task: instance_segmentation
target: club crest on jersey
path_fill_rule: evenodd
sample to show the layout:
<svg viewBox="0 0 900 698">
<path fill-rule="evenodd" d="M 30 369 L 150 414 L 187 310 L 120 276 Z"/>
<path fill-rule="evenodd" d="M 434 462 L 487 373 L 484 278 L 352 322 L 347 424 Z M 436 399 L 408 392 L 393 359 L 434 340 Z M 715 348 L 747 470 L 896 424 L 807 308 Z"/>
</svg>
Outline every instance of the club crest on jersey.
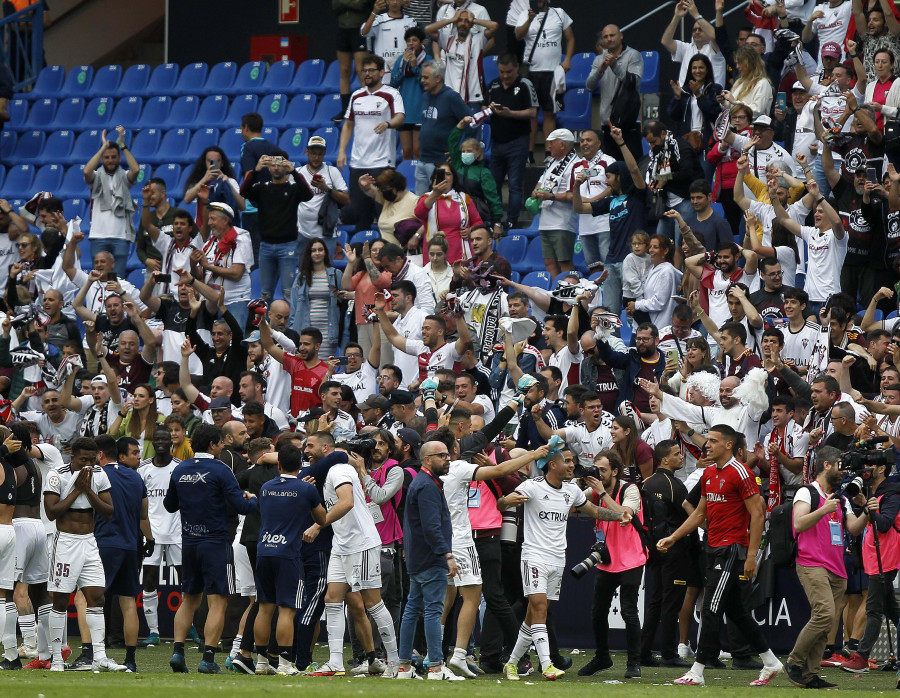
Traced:
<svg viewBox="0 0 900 698">
<path fill-rule="evenodd" d="M 564 493 L 564 500 L 566 505 L 569 505 L 570 501 L 570 496 L 568 493 Z"/>
<path fill-rule="evenodd" d="M 809 342 L 808 338 L 805 338 L 801 340 L 801 341 L 803 348 L 806 349 Z"/>
</svg>

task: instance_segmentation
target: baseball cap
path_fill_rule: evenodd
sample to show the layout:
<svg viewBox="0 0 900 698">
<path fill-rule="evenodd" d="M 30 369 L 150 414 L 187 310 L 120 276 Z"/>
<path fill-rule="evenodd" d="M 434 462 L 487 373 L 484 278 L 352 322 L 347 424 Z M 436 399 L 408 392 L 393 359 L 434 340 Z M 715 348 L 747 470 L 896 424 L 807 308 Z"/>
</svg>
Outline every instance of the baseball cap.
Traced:
<svg viewBox="0 0 900 698">
<path fill-rule="evenodd" d="M 772 121 L 770 117 L 766 115 L 759 115 L 752 123 L 753 126 L 762 126 L 770 128 L 773 128 Z"/>
<path fill-rule="evenodd" d="M 242 343 L 251 343 L 260 341 L 260 332 L 257 330 L 255 330 L 242 340 Z"/>
<path fill-rule="evenodd" d="M 221 202 L 211 202 L 207 204 L 207 208 L 212 210 L 216 210 L 221 212 L 228 216 L 232 221 L 234 218 L 234 212 L 231 206 L 225 203 Z"/>
<path fill-rule="evenodd" d="M 231 409 L 232 405 L 230 399 L 226 397 L 218 397 L 213 399 L 212 399 L 209 405 L 209 410 L 224 409 Z"/>
<path fill-rule="evenodd" d="M 571 130 L 563 128 L 553 130 L 547 137 L 545 141 L 549 142 L 555 140 L 560 140 L 565 142 L 574 143 L 576 140 L 574 135 Z"/>
<path fill-rule="evenodd" d="M 372 394 L 365 400 L 357 405 L 360 410 L 369 409 L 376 409 L 387 410 L 391 403 L 385 396 L 378 394 Z"/>
<path fill-rule="evenodd" d="M 809 91 L 803 85 L 800 81 L 796 81 L 792 86 L 792 91 L 797 90 L 805 92 Z"/>
<path fill-rule="evenodd" d="M 397 435 L 401 441 L 411 447 L 414 457 L 418 458 L 418 455 L 422 442 L 420 435 L 415 430 L 405 427 L 398 430 Z"/>
<path fill-rule="evenodd" d="M 840 59 L 843 54 L 841 47 L 835 42 L 826 42 L 822 47 L 820 53 L 822 57 L 827 56 Z"/>
<path fill-rule="evenodd" d="M 323 137 L 319 136 L 312 136 L 307 143 L 307 148 L 318 147 L 327 148 L 327 142 Z"/>
<path fill-rule="evenodd" d="M 389 405 L 408 405 L 414 403 L 414 395 L 409 391 L 397 389 L 391 391 L 389 399 Z"/>
<path fill-rule="evenodd" d="M 101 383 L 108 386 L 108 381 L 105 374 L 101 374 L 94 376 L 91 380 L 91 384 L 97 383 Z"/>
</svg>

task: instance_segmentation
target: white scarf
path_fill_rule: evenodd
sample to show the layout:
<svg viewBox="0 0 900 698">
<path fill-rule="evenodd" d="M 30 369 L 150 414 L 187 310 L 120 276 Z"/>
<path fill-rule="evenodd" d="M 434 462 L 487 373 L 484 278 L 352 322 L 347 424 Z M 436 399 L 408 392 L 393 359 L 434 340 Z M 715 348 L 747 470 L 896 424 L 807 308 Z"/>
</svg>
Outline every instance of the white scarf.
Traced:
<svg viewBox="0 0 900 698">
<path fill-rule="evenodd" d="M 469 227 L 468 196 L 453 189 L 452 188 L 448 194 L 439 196 L 429 211 L 427 220 L 426 239 L 429 240 L 437 233 L 443 230 L 440 225 L 439 209 L 442 202 L 448 200 L 454 202 L 458 205 L 460 217 L 459 229 L 463 230 Z M 462 259 L 467 259 L 472 256 L 471 249 L 467 240 L 462 238 Z M 427 192 L 426 197 L 432 193 L 433 192 Z"/>
</svg>

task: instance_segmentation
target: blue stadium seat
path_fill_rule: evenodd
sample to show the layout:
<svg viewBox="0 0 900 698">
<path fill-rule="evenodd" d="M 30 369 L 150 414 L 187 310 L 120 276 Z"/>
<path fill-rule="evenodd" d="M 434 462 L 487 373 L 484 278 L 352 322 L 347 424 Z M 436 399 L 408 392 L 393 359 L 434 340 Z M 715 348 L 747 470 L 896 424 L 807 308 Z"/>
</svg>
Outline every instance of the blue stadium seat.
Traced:
<svg viewBox="0 0 900 698">
<path fill-rule="evenodd" d="M 293 80 L 295 69 L 295 61 L 287 60 L 273 63 L 270 65 L 261 88 L 260 94 L 286 93 Z"/>
<path fill-rule="evenodd" d="M 326 141 L 326 146 L 325 161 L 332 163 L 336 160 L 339 141 L 340 128 L 331 126 L 316 130 L 312 135 L 323 137 Z M 351 150 L 348 145 L 348 152 Z"/>
<path fill-rule="evenodd" d="M 407 181 L 407 188 L 414 191 L 415 187 L 415 169 L 418 163 L 418 160 L 403 160 L 396 167 L 397 172 L 403 175 Z"/>
<path fill-rule="evenodd" d="M 64 163 L 73 149 L 75 138 L 75 132 L 71 130 L 58 130 L 51 133 L 41 153 L 38 157 L 34 158 L 32 162 L 37 165 L 54 163 L 57 164 Z"/>
<path fill-rule="evenodd" d="M 161 139 L 161 130 L 157 128 L 145 128 L 138 132 L 132 143 L 131 148 L 132 154 L 138 162 L 142 164 L 146 162 L 155 162 Z"/>
<path fill-rule="evenodd" d="M 321 83 L 325 73 L 326 63 L 323 59 L 308 59 L 299 65 L 297 69 L 291 84 L 285 91 L 291 94 L 302 94 L 314 92 Z"/>
<path fill-rule="evenodd" d="M 317 101 L 316 95 L 308 94 L 300 94 L 293 97 L 291 100 L 284 118 L 286 124 L 296 127 L 302 127 L 311 121 L 314 117 Z"/>
<path fill-rule="evenodd" d="M 51 125 L 51 129 L 73 129 L 81 123 L 84 114 L 85 104 L 85 100 L 79 97 L 60 100 L 55 116 Z"/>
<path fill-rule="evenodd" d="M 565 108 L 556 115 L 556 119 L 559 126 L 575 131 L 591 128 L 591 114 L 592 94 L 583 88 L 568 89 L 565 96 Z"/>
<path fill-rule="evenodd" d="M 596 56 L 593 52 L 576 53 L 572 59 L 570 71 L 566 75 L 566 85 L 568 89 L 579 88 L 585 87 L 586 80 L 590 73 L 592 63 Z"/>
<path fill-rule="evenodd" d="M 309 138 L 309 133 L 307 128 L 290 128 L 283 132 L 278 142 L 278 146 L 287 153 L 290 161 L 297 165 L 302 165 L 307 163 L 308 159 L 305 153 L 306 145 Z"/>
<path fill-rule="evenodd" d="M 71 198 L 90 197 L 90 189 L 84 181 L 83 174 L 83 164 L 76 164 L 69 167 L 65 173 L 61 184 L 54 193 L 60 198 Z"/>
<path fill-rule="evenodd" d="M 182 169 L 180 165 L 172 163 L 161 165 L 153 171 L 153 177 L 163 179 L 166 183 L 167 191 L 176 192 L 178 184 L 180 180 Z"/>
<path fill-rule="evenodd" d="M 516 271 L 512 271 L 509 279 L 516 283 L 520 283 L 521 281 L 521 275 Z"/>
<path fill-rule="evenodd" d="M 56 192 L 62 183 L 64 168 L 58 164 L 46 164 L 37 171 L 31 185 L 32 192 L 45 191 Z M 50 144 L 50 140 L 48 140 L 48 145 Z"/>
<path fill-rule="evenodd" d="M 17 130 L 25 130 L 28 118 L 29 106 L 29 102 L 23 98 L 17 98 L 9 101 L 8 110 L 11 118 L 8 124 L 10 129 Z"/>
<path fill-rule="evenodd" d="M 143 111 L 138 121 L 135 126 L 139 128 L 158 128 L 167 122 L 172 108 L 173 100 L 172 96 L 160 95 L 147 100 L 144 106 Z"/>
<path fill-rule="evenodd" d="M 88 95 L 95 71 L 91 65 L 82 65 L 71 68 L 68 73 L 62 88 L 56 97 L 68 97 L 79 96 L 84 97 Z"/>
<path fill-rule="evenodd" d="M 42 129 L 50 130 L 50 126 L 56 113 L 56 99 L 47 98 L 33 102 L 25 124 L 24 123 L 19 130 Z"/>
<path fill-rule="evenodd" d="M 192 163 L 198 159 L 209 146 L 218 145 L 220 138 L 220 131 L 216 128 L 207 128 L 203 129 L 199 129 L 193 134 L 184 162 L 188 163 Z"/>
<path fill-rule="evenodd" d="M 552 280 L 548 272 L 542 270 L 528 273 L 522 280 L 523 285 L 549 290 Z"/>
<path fill-rule="evenodd" d="M 147 158 L 152 162 L 161 163 L 176 162 L 180 162 L 184 161 L 190 141 L 191 133 L 190 129 L 179 128 L 168 130 L 163 137 L 155 158 Z"/>
<path fill-rule="evenodd" d="M 133 96 L 121 98 L 116 104 L 110 119 L 109 126 L 112 128 L 122 125 L 127 129 L 135 128 L 140 121 L 143 108 L 143 101 L 141 97 Z"/>
<path fill-rule="evenodd" d="M 367 230 L 365 231 L 360 231 L 356 233 L 351 237 L 348 243 L 352 245 L 357 244 L 362 244 L 367 242 L 371 242 L 381 238 L 379 230 Z"/>
<path fill-rule="evenodd" d="M 63 210 L 67 220 L 72 218 L 79 217 L 83 220 L 87 218 L 89 213 L 88 206 L 89 200 L 84 198 L 74 197 L 63 199 Z"/>
<path fill-rule="evenodd" d="M 259 61 L 255 61 L 244 64 L 240 69 L 232 86 L 223 91 L 226 94 L 234 95 L 255 94 L 260 94 L 262 90 L 262 85 L 265 79 L 266 71 L 266 63 Z"/>
<path fill-rule="evenodd" d="M 76 130 L 82 130 L 97 129 L 101 130 L 110 128 L 111 120 L 111 116 L 114 106 L 114 102 L 113 98 L 107 97 L 93 98 L 87 105 L 81 122 Z"/>
<path fill-rule="evenodd" d="M 261 114 L 266 125 L 274 124 L 276 125 L 280 124 L 284 121 L 288 106 L 288 96 L 284 93 L 267 94 L 260 102 L 257 110 Z"/>
<path fill-rule="evenodd" d="M 179 74 L 179 66 L 174 63 L 166 63 L 158 66 L 154 69 L 147 85 L 140 95 L 148 97 L 162 95 L 173 95 Z"/>
<path fill-rule="evenodd" d="M 340 69 L 337 59 L 328 66 L 320 83 L 311 89 L 312 92 L 321 95 L 339 93 L 340 87 L 339 81 L 340 79 Z"/>
<path fill-rule="evenodd" d="M 232 128 L 223 131 L 219 144 L 220 148 L 224 151 L 233 165 L 240 161 L 241 148 L 244 142 L 240 128 Z"/>
<path fill-rule="evenodd" d="M 196 208 L 196 200 L 191 204 L 184 204 L 182 200 L 187 187 L 187 182 L 190 177 L 192 166 L 188 165 L 183 168 L 181 177 L 174 191 L 169 193 L 174 193 L 179 201 L 178 205 L 186 209 L 190 207 Z"/>
<path fill-rule="evenodd" d="M 200 98 L 195 95 L 185 95 L 177 98 L 173 105 L 168 117 L 164 124 L 169 127 L 179 127 L 188 128 L 194 126 L 197 121 L 197 115 L 199 110 Z"/>
<path fill-rule="evenodd" d="M 265 125 L 261 133 L 262 138 L 268 141 L 273 144 L 278 142 L 279 138 L 279 130 L 276 126 L 271 126 Z"/>
<path fill-rule="evenodd" d="M 540 214 L 537 214 L 532 220 L 528 227 L 529 230 L 535 231 L 539 230 Z M 539 112 L 540 114 L 540 109 Z"/>
<path fill-rule="evenodd" d="M 252 112 L 257 112 L 258 100 L 258 96 L 251 94 L 244 94 L 234 99 L 229 110 L 224 124 L 220 124 L 220 127 L 226 128 L 229 126 L 240 126 L 242 116 L 247 113 Z"/>
<path fill-rule="evenodd" d="M 8 130 L 3 130 L 0 134 L 0 161 L 6 162 L 11 154 L 13 153 L 17 140 L 15 132 Z"/>
<path fill-rule="evenodd" d="M 488 123 L 482 126 L 481 139 L 480 137 L 483 149 L 483 154 L 485 162 L 489 162 L 492 150 L 491 125 Z"/>
<path fill-rule="evenodd" d="M 115 96 L 119 97 L 124 96 L 141 95 L 146 94 L 146 90 L 152 73 L 152 68 L 147 64 L 135 64 L 126 69 L 117 89 Z"/>
<path fill-rule="evenodd" d="M 64 85 L 66 74 L 65 67 L 61 65 L 50 65 L 41 69 L 32 91 L 24 95 L 25 99 L 32 100 L 52 97 L 57 98 L 62 91 Z"/>
<path fill-rule="evenodd" d="M 138 289 L 142 288 L 144 281 L 144 270 L 143 266 L 139 268 L 128 271 L 127 280 Z"/>
<path fill-rule="evenodd" d="M 188 64 L 182 71 L 174 88 L 175 95 L 198 95 L 206 83 L 209 70 L 207 64 L 202 62 Z"/>
<path fill-rule="evenodd" d="M 718 202 L 712 202 L 711 207 L 715 213 L 716 213 L 720 216 L 724 217 L 725 215 L 724 208 L 722 204 Z"/>
<path fill-rule="evenodd" d="M 486 87 L 495 79 L 499 77 L 498 58 L 497 54 L 483 57 L 482 65 L 484 79 Z"/>
<path fill-rule="evenodd" d="M 139 166 L 140 169 L 135 182 L 131 187 L 132 198 L 141 199 L 141 189 L 151 177 L 152 166 L 147 163 L 140 163 Z M 136 207 L 140 209 L 140 204 Z"/>
<path fill-rule="evenodd" d="M 94 97 L 113 96 L 116 94 L 124 73 L 122 66 L 116 65 L 105 65 L 97 71 L 86 95 L 88 97 Z"/>
<path fill-rule="evenodd" d="M 644 51 L 642 54 L 644 65 L 643 75 L 640 88 L 641 94 L 650 94 L 659 92 L 660 69 L 660 57 L 658 51 Z"/>
<path fill-rule="evenodd" d="M 341 99 L 339 94 L 330 94 L 321 98 L 316 109 L 314 116 L 307 125 L 310 128 L 318 128 L 333 124 L 331 118 L 341 110 Z"/>
<path fill-rule="evenodd" d="M 205 85 L 196 92 L 201 95 L 221 95 L 233 85 L 237 72 L 237 63 L 232 61 L 218 63 L 210 69 Z"/>
<path fill-rule="evenodd" d="M 63 160 L 63 164 L 78 164 L 83 165 L 88 162 L 98 149 L 100 144 L 101 131 L 98 129 L 90 129 L 92 130 L 83 131 L 77 136 L 72 150 L 68 157 Z"/>
<path fill-rule="evenodd" d="M 506 258 L 512 267 L 517 267 L 525 257 L 529 241 L 524 235 L 508 235 L 498 241 L 496 252 Z"/>
<path fill-rule="evenodd" d="M 226 117 L 229 105 L 227 97 L 223 95 L 211 95 L 204 98 L 200 105 L 196 121 L 196 125 L 208 127 L 223 128 L 227 126 Z"/>
<path fill-rule="evenodd" d="M 14 166 L 9 169 L 5 180 L 3 184 L 3 194 L 5 198 L 10 199 L 19 198 L 26 199 L 30 199 L 34 192 L 32 188 L 32 183 L 34 179 L 34 166 L 25 162 Z"/>
<path fill-rule="evenodd" d="M 541 242 L 539 238 L 535 238 L 529 243 L 526 254 L 520 265 L 522 270 L 537 271 L 544 271 L 546 267 L 542 253 L 541 246 Z"/>
<path fill-rule="evenodd" d="M 43 148 L 45 140 L 45 135 L 43 131 L 35 130 L 23 133 L 18 136 L 17 142 L 14 150 L 5 160 L 6 164 L 13 164 L 23 162 L 30 162 L 39 155 Z M 99 148 L 99 143 L 94 149 Z"/>
</svg>

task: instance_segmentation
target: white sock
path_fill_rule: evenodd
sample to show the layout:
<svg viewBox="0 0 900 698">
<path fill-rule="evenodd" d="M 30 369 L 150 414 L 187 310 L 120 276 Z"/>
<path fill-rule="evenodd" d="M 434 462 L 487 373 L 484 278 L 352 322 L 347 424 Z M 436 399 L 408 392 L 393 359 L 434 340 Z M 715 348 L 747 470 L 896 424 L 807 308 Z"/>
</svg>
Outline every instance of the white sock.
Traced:
<svg viewBox="0 0 900 698">
<path fill-rule="evenodd" d="M 268 657 L 264 654 L 257 654 L 257 668 L 264 668 L 269 666 Z"/>
<path fill-rule="evenodd" d="M 5 631 L 7 618 L 6 619 L 5 605 L 0 604 L 0 640 L 5 646 L 4 656 L 9 650 L 10 645 L 6 643 L 8 642 Z M 13 626 L 13 638 L 15 637 L 15 623 Z M 14 638 L 11 646 L 16 649 Z"/>
<path fill-rule="evenodd" d="M 329 665 L 336 670 L 344 670 L 343 655 L 343 649 L 345 625 L 343 610 L 343 602 L 340 603 L 326 603 L 325 608 L 326 628 L 328 633 L 329 655 Z"/>
<path fill-rule="evenodd" d="M 159 591 L 143 592 L 143 606 L 145 619 L 150 633 L 159 633 L 158 605 L 159 601 Z"/>
<path fill-rule="evenodd" d="M 67 612 L 51 609 L 49 616 L 49 634 L 53 661 L 62 662 L 62 648 L 65 641 L 67 616 Z"/>
<path fill-rule="evenodd" d="M 705 665 L 701 663 L 695 661 L 690 671 L 694 676 L 699 677 L 703 677 L 704 673 Z"/>
<path fill-rule="evenodd" d="M 780 662 L 775 654 L 769 649 L 764 652 L 760 653 L 760 657 L 763 661 L 765 667 L 772 668 L 778 666 Z"/>
<path fill-rule="evenodd" d="M 529 649 L 532 643 L 532 631 L 531 627 L 523 623 L 520 628 L 515 646 L 507 663 L 518 664 L 519 661 Z"/>
<path fill-rule="evenodd" d="M 546 624 L 533 624 L 531 627 L 531 633 L 535 648 L 538 655 L 542 670 L 544 670 L 551 664 L 549 646 L 549 639 Z"/>
<path fill-rule="evenodd" d="M 52 657 L 50 646 L 50 632 L 49 628 L 50 616 L 52 608 L 51 603 L 38 607 L 37 614 L 37 645 L 39 658 L 46 661 Z"/>
<path fill-rule="evenodd" d="M 464 648 L 455 647 L 453 651 L 453 657 L 465 660 L 466 658 L 466 652 Z"/>
<path fill-rule="evenodd" d="M 5 607 L 5 625 L 3 635 L 3 642 L 5 650 L 4 656 L 7 660 L 12 661 L 18 657 L 16 629 L 18 617 L 18 610 L 16 604 L 12 601 L 7 601 Z"/>
<path fill-rule="evenodd" d="M 393 662 L 397 666 L 399 663 L 399 657 L 394 627 L 392 618 L 383 601 L 368 609 L 368 613 L 375 622 L 377 628 L 389 662 Z"/>
<path fill-rule="evenodd" d="M 23 644 L 30 646 L 34 646 L 36 643 L 36 627 L 35 614 L 18 615 L 18 624 L 22 634 L 23 640 Z"/>
<path fill-rule="evenodd" d="M 229 655 L 233 658 L 237 656 L 240 652 L 240 647 L 242 640 L 242 636 L 243 635 L 239 634 L 235 636 L 232 647 Z"/>
<path fill-rule="evenodd" d="M 98 662 L 106 657 L 105 644 L 105 621 L 103 609 L 98 607 L 90 607 L 86 609 L 86 621 L 90 631 L 93 654 L 93 661 Z"/>
</svg>

